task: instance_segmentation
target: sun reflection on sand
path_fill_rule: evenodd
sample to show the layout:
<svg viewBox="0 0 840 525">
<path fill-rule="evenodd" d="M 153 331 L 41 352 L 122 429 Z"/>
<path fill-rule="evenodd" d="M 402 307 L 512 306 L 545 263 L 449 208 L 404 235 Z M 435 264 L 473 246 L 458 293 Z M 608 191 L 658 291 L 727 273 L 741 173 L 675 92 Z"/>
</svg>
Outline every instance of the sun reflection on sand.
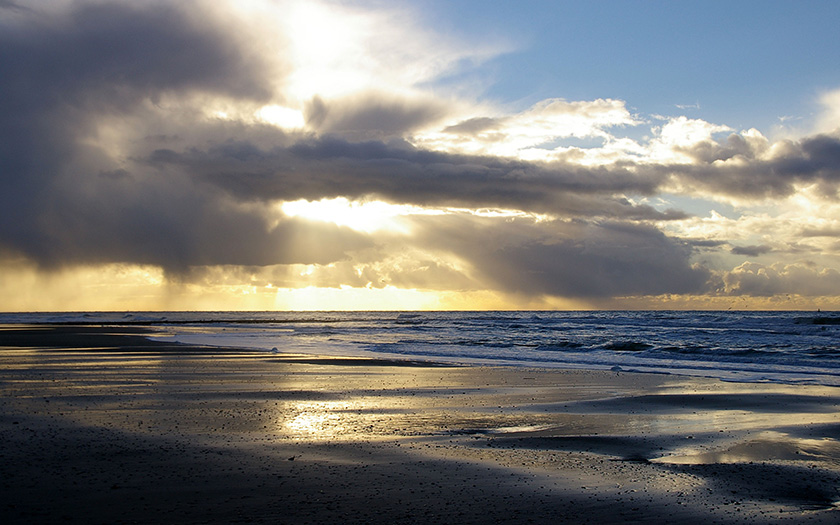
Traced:
<svg viewBox="0 0 840 525">
<path fill-rule="evenodd" d="M 358 419 L 363 418 L 361 405 L 357 403 L 344 401 L 330 401 L 326 402 L 299 402 L 290 407 L 293 414 L 291 417 L 283 417 L 280 422 L 281 428 L 292 437 L 296 439 L 306 439 L 327 440 L 340 438 L 356 432 L 360 426 Z"/>
<path fill-rule="evenodd" d="M 799 437 L 786 433 L 774 431 L 760 432 L 755 438 L 745 441 L 739 441 L 724 447 L 716 447 L 705 450 L 698 447 L 687 447 L 676 450 L 674 454 L 652 460 L 653 462 L 677 464 L 692 464 L 743 463 L 769 461 L 816 461 L 840 464 L 840 442 L 831 438 L 812 439 Z"/>
<path fill-rule="evenodd" d="M 299 438 L 325 438 L 334 436 L 341 433 L 345 430 L 343 426 L 339 424 L 339 419 L 338 415 L 321 412 L 304 412 L 299 414 L 285 424 L 285 427 L 290 430 Z"/>
</svg>

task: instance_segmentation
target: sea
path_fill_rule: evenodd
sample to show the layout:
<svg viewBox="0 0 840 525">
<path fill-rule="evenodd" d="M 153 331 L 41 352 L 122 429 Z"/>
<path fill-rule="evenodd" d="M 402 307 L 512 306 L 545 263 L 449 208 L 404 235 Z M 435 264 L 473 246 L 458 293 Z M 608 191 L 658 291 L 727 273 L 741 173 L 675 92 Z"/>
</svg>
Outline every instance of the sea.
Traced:
<svg viewBox="0 0 840 525">
<path fill-rule="evenodd" d="M 713 377 L 728 381 L 840 386 L 840 312 L 765 311 L 499 311 L 461 312 L 333 312 L 87 312 L 65 313 L 0 313 L 0 324 L 30 324 L 53 323 L 148 327 L 151 339 L 202 345 L 245 348 L 265 352 L 368 357 L 466 365 L 590 369 Z"/>
</svg>

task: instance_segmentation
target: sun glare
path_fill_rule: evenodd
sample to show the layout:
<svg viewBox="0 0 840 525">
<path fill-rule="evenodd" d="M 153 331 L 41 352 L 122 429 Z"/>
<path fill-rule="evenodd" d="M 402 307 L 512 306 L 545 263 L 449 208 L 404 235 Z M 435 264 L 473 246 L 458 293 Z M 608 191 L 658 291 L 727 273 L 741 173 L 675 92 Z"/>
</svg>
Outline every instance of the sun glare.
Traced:
<svg viewBox="0 0 840 525">
<path fill-rule="evenodd" d="M 287 14 L 286 21 L 294 64 L 294 68 L 288 87 L 297 94 L 300 100 L 304 100 L 316 93 L 325 96 L 334 96 L 354 91 L 369 83 L 369 77 L 366 73 L 368 57 L 364 47 L 367 29 L 364 17 L 333 5 L 325 5 L 315 2 L 299 2 Z"/>
<path fill-rule="evenodd" d="M 345 198 L 335 198 L 316 201 L 301 200 L 285 202 L 280 205 L 282 211 L 286 216 L 302 218 L 315 221 L 330 222 L 340 226 L 345 226 L 361 232 L 370 233 L 383 230 L 406 234 L 410 232 L 407 224 L 399 219 L 404 216 L 436 213 L 414 206 L 389 204 L 381 201 L 351 201 Z"/>
<path fill-rule="evenodd" d="M 266 105 L 259 109 L 256 114 L 257 119 L 282 128 L 293 129 L 303 128 L 305 125 L 305 120 L 302 112 L 298 110 L 277 105 Z"/>
</svg>

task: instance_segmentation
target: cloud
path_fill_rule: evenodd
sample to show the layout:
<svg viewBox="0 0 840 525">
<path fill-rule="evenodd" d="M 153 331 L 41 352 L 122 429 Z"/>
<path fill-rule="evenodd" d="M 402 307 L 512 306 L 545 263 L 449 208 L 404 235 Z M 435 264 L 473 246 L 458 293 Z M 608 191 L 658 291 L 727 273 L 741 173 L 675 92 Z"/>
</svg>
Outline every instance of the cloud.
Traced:
<svg viewBox="0 0 840 525">
<path fill-rule="evenodd" d="M 427 13 L 403 3 L 390 5 L 380 2 L 373 8 L 356 3 L 310 0 L 285 0 L 277 2 L 250 2 L 260 5 L 267 3 L 274 10 L 262 17 L 270 21 L 269 33 L 280 33 L 287 39 L 292 69 L 285 92 L 292 101 L 306 102 L 316 95 L 329 102 L 368 93 L 384 94 L 389 98 L 411 98 L 427 91 L 429 86 L 442 77 L 456 74 L 466 65 L 479 64 L 511 48 L 503 39 L 481 42 L 467 42 L 450 33 L 433 30 L 423 24 Z"/>
<path fill-rule="evenodd" d="M 771 144 L 754 131 L 740 135 L 730 135 L 724 143 L 707 140 L 679 149 L 694 160 L 689 163 L 650 165 L 648 169 L 661 173 L 669 173 L 672 187 L 663 186 L 663 190 L 689 194 L 728 197 L 737 200 L 783 199 L 795 194 L 802 186 L 818 184 L 826 198 L 835 198 L 840 175 L 840 137 L 824 134 L 806 137 L 796 141 L 786 140 Z"/>
<path fill-rule="evenodd" d="M 689 244 L 667 237 L 653 227 L 610 222 L 539 220 L 532 217 L 479 215 L 466 212 L 450 212 L 436 215 L 414 215 L 403 218 L 413 235 L 408 237 L 386 233 L 376 234 L 376 247 L 354 252 L 351 259 L 327 265 L 291 268 L 286 274 L 275 274 L 268 280 L 280 286 L 294 282 L 323 287 L 347 286 L 377 288 L 392 286 L 411 289 L 474 292 L 488 289 L 524 297 L 608 298 L 617 295 L 677 293 L 704 293 L 709 291 L 711 272 L 690 262 L 693 250 Z"/>
<path fill-rule="evenodd" d="M 277 285 L 293 287 L 308 286 L 336 288 L 347 287 L 378 289 L 389 287 L 441 291 L 473 291 L 486 289 L 486 285 L 472 278 L 463 262 L 451 253 L 445 253 L 435 246 L 427 250 L 403 239 L 378 237 L 377 248 L 355 252 L 352 260 L 340 261 L 327 265 L 276 267 L 267 279 Z M 251 272 L 259 274 L 265 272 Z"/>
<path fill-rule="evenodd" d="M 736 246 L 731 249 L 731 253 L 737 255 L 757 256 L 769 253 L 773 251 L 771 247 L 764 245 L 759 245 L 755 246 Z"/>
<path fill-rule="evenodd" d="M 367 236 L 346 228 L 286 217 L 258 191 L 269 189 L 262 178 L 270 178 L 274 187 L 289 186 L 275 197 L 338 195 L 329 185 L 342 168 L 340 160 L 333 161 L 330 176 L 311 185 L 304 179 L 325 164 L 318 159 L 295 158 L 291 147 L 296 138 L 258 121 L 259 109 L 284 100 L 302 80 L 285 48 L 260 49 L 258 42 L 283 43 L 283 39 L 237 29 L 247 21 L 249 31 L 267 29 L 254 18 L 277 7 L 268 3 L 217 7 L 211 2 L 77 2 L 12 10 L 15 16 L 3 18 L 0 48 L 0 244 L 46 266 L 108 262 L 155 263 L 178 273 L 193 265 L 222 264 L 328 263 L 345 259 L 347 251 L 371 245 Z M 440 115 L 444 104 L 427 96 L 365 92 L 332 99 L 312 98 L 311 130 L 359 138 L 383 140 L 402 135 Z M 470 55 L 471 51 L 454 52 L 439 41 L 433 45 L 392 53 L 391 58 L 375 67 L 380 77 L 406 52 L 427 62 L 425 72 L 416 72 L 417 60 L 408 60 L 401 75 L 419 83 Z M 210 159 L 215 154 L 229 171 L 171 170 L 173 159 Z M 272 176 L 290 172 L 286 160 L 306 163 L 302 179 Z M 281 165 L 271 165 L 268 150 L 286 145 L 290 158 L 275 158 Z M 306 11 L 317 5 L 293 1 L 281 7 Z M 360 170 L 383 160 L 358 158 Z M 373 20 L 359 14 L 359 28 Z M 305 142 L 297 150 L 306 152 Z"/>
<path fill-rule="evenodd" d="M 444 133 L 458 134 L 475 136 L 483 132 L 496 130 L 503 126 L 504 121 L 496 118 L 488 117 L 474 117 L 446 127 L 443 130 Z"/>
<path fill-rule="evenodd" d="M 472 116 L 438 130 L 428 130 L 413 137 L 414 142 L 420 146 L 461 153 L 498 155 L 510 157 L 528 157 L 542 160 L 550 157 L 551 148 L 541 147 L 562 138 L 576 137 L 580 138 L 593 137 L 611 139 L 608 128 L 638 125 L 642 122 L 630 114 L 623 101 L 611 99 L 598 99 L 591 101 L 572 101 L 556 98 L 543 100 L 518 113 L 496 116 Z"/>
<path fill-rule="evenodd" d="M 466 64 L 488 58 L 499 49 L 455 43 L 418 26 L 396 10 L 369 12 L 357 6 L 299 2 L 217 3 L 197 0 L 182 2 L 0 2 L 0 249 L 52 270 L 79 265 L 144 265 L 162 269 L 169 278 L 200 282 L 217 272 L 216 282 L 262 273 L 287 285 L 429 288 L 583 298 L 640 295 L 710 293 L 715 259 L 807 250 L 828 268 L 838 225 L 778 215 L 780 206 L 803 200 L 799 216 L 819 205 L 822 215 L 830 215 L 840 179 L 840 137 L 833 131 L 772 142 L 755 130 L 735 132 L 726 126 L 684 117 L 665 118 L 644 138 L 619 137 L 620 130 L 646 124 L 622 99 L 546 100 L 511 111 L 483 101 L 459 98 L 436 82 Z M 284 202 L 339 199 L 433 208 L 437 214 L 400 214 L 401 229 L 355 228 L 282 211 Z M 799 285 L 814 291 L 821 280 L 833 291 L 834 272 L 800 265 L 742 266 L 725 273 L 725 285 L 732 294 L 765 294 Z M 696 216 L 684 197 L 776 207 L 760 217 L 746 206 L 716 226 Z M 317 36 L 336 32 L 338 48 Z M 303 20 L 310 22 L 313 34 L 302 34 Z"/>
<path fill-rule="evenodd" d="M 699 102 L 697 102 L 693 104 L 675 104 L 675 108 L 676 107 L 683 110 L 688 109 L 700 109 L 700 105 Z"/>
<path fill-rule="evenodd" d="M 24 6 L 22 6 L 11 0 L 0 0 L 0 9 L 6 9 L 12 11 L 16 10 L 21 11 L 26 11 L 30 10 Z"/>
<path fill-rule="evenodd" d="M 691 263 L 692 247 L 676 239 L 669 238 L 653 227 L 616 222 L 560 221 L 535 221 L 527 218 L 511 220 L 471 216 L 425 216 L 413 219 L 420 224 L 417 241 L 423 245 L 447 250 L 472 267 L 475 279 L 507 292 L 534 295 L 557 295 L 567 297 L 606 297 L 619 295 L 703 292 L 710 275 L 708 271 Z"/>
<path fill-rule="evenodd" d="M 342 196 L 352 199 L 374 197 L 393 202 L 426 206 L 493 207 L 551 213 L 563 216 L 579 215 L 661 220 L 684 218 L 685 214 L 672 210 L 663 212 L 646 205 L 633 203 L 622 194 L 651 194 L 661 182 L 654 176 L 638 175 L 626 169 L 589 168 L 560 163 L 553 164 L 537 163 L 494 157 L 461 155 L 417 149 L 403 143 L 390 145 L 376 141 L 356 143 L 332 137 L 323 137 L 299 141 L 288 147 L 261 149 L 248 142 L 228 142 L 202 151 L 194 147 L 182 152 L 167 149 L 153 151 L 144 161 L 160 169 L 175 170 L 196 180 L 204 180 L 244 200 L 315 200 Z"/>
<path fill-rule="evenodd" d="M 802 263 L 787 264 L 779 262 L 769 265 L 765 265 L 752 262 L 746 262 L 722 276 L 726 292 L 733 295 L 747 295 L 767 297 L 782 294 L 795 294 L 807 296 L 835 296 L 840 295 L 840 272 L 831 268 L 819 268 L 812 264 Z"/>
<path fill-rule="evenodd" d="M 154 164 L 178 166 L 196 177 L 204 178 L 233 191 L 239 190 L 267 198 L 288 199 L 345 196 L 356 198 L 373 195 L 389 200 L 422 205 L 493 206 L 552 213 L 597 215 L 599 209 L 607 216 L 616 216 L 656 218 L 657 212 L 620 200 L 621 195 L 650 195 L 666 192 L 744 199 L 784 198 L 795 194 L 799 185 L 818 183 L 827 199 L 833 195 L 840 177 L 840 139 L 825 135 L 806 138 L 796 143 L 787 143 L 783 154 L 760 159 L 762 144 L 753 146 L 741 136 L 730 136 L 725 144 L 703 143 L 690 152 L 696 157 L 706 156 L 708 161 L 691 164 L 667 164 L 620 162 L 604 166 L 582 166 L 568 161 L 538 162 L 486 155 L 469 155 L 420 149 L 402 142 L 385 143 L 380 141 L 354 142 L 331 136 L 301 139 L 289 146 L 262 150 L 246 143 L 230 143 L 203 150 L 193 148 L 187 151 L 161 150 L 152 153 L 146 161 Z M 237 148 L 251 149 L 255 154 L 248 173 L 241 173 L 234 167 Z M 659 214 L 659 219 L 685 217 L 683 213 Z"/>
<path fill-rule="evenodd" d="M 815 128 L 818 133 L 832 133 L 836 134 L 840 128 L 840 88 L 823 93 L 820 97 L 819 102 L 823 106 L 822 111 L 818 117 Z"/>
<path fill-rule="evenodd" d="M 354 141 L 377 140 L 386 140 L 401 138 L 419 128 L 424 127 L 444 117 L 447 111 L 447 105 L 441 101 L 430 97 L 398 97 L 387 94 L 372 92 L 366 92 L 360 95 L 326 101 L 317 96 L 308 103 L 305 110 L 306 122 L 310 128 L 320 133 L 340 136 Z"/>
<path fill-rule="evenodd" d="M 342 258 L 345 250 L 369 244 L 363 236 L 348 229 L 284 219 L 263 207 L 249 207 L 211 189 L 198 187 L 188 180 L 172 178 L 114 157 L 115 144 L 103 142 L 103 125 L 113 114 L 130 119 L 149 118 L 148 104 L 168 104 L 179 97 L 208 94 L 258 102 L 269 98 L 274 80 L 265 77 L 274 69 L 249 55 L 215 21 L 167 3 L 122 4 L 80 3 L 56 14 L 32 12 L 13 20 L 0 34 L 0 184 L 0 242 L 46 266 L 78 263 L 127 262 L 156 264 L 174 272 L 195 264 L 265 264 L 281 262 L 326 262 Z M 194 115 L 190 122 L 200 127 L 203 121 Z M 184 107 L 171 111 L 176 116 L 184 116 Z M 176 140 L 164 136 L 151 142 Z"/>
<path fill-rule="evenodd" d="M 802 229 L 801 234 L 802 237 L 827 237 L 840 238 L 840 228 L 824 227 L 807 227 Z"/>
</svg>

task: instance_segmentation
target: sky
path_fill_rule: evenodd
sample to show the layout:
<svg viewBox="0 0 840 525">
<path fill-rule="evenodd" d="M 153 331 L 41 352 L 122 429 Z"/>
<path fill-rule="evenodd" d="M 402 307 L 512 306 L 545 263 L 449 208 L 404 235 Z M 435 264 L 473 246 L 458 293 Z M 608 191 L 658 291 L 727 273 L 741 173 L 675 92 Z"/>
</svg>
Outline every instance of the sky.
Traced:
<svg viewBox="0 0 840 525">
<path fill-rule="evenodd" d="M 0 0 L 0 311 L 127 310 L 701 309 L 840 309 L 840 33 L 840 1 L 523 1 L 511 2 L 264 0 Z"/>
</svg>

